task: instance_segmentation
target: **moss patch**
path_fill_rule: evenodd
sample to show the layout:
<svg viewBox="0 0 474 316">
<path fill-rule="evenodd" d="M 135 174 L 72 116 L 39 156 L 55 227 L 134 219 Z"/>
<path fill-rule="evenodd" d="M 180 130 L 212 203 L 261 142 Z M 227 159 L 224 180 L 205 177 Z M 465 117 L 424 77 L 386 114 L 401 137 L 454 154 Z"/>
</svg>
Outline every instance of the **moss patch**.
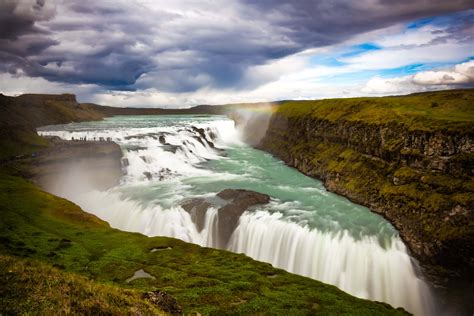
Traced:
<svg viewBox="0 0 474 316">
<path fill-rule="evenodd" d="M 128 290 L 114 285 L 97 283 L 86 278 L 71 273 L 67 273 L 36 260 L 26 259 L 20 259 L 16 257 L 0 255 L 0 277 L 2 281 L 0 285 L 0 312 L 7 314 L 39 314 L 43 315 L 60 314 L 84 314 L 93 315 L 102 314 L 166 315 L 162 310 L 142 298 L 142 293 L 135 290 Z"/>
<path fill-rule="evenodd" d="M 397 123 L 402 124 L 412 130 L 421 130 L 426 131 L 443 129 L 461 132 L 472 129 L 472 123 L 474 119 L 474 90 L 456 90 L 415 94 L 404 96 L 400 96 L 376 98 L 353 98 L 284 102 L 278 109 L 278 113 L 290 118 L 301 117 L 310 117 L 332 121 L 344 120 L 355 122 L 363 122 L 369 124 L 378 124 Z M 434 102 L 437 106 L 433 107 Z"/>
</svg>

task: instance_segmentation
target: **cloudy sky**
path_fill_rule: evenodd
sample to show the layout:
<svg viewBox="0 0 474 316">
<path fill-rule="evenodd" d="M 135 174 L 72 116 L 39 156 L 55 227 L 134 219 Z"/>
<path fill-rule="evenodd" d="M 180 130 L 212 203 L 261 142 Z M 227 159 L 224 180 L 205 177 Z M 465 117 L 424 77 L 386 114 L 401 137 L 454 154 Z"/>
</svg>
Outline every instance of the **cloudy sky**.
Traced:
<svg viewBox="0 0 474 316">
<path fill-rule="evenodd" d="M 403 94 L 420 91 L 474 86 L 474 0 L 305 0 L 293 1 L 271 0 L 113 0 L 96 1 L 80 0 L 0 0 L 0 92 L 10 95 L 30 92 L 43 93 L 76 92 L 80 101 L 119 106 L 187 107 L 198 104 L 214 104 L 292 99 L 312 99 L 369 95 Z"/>
</svg>

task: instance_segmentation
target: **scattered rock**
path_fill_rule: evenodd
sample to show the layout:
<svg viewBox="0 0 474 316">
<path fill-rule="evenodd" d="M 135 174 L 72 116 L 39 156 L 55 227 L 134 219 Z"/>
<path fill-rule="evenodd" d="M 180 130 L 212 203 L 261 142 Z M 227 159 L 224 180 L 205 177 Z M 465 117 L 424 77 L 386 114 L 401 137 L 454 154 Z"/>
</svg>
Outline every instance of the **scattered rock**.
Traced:
<svg viewBox="0 0 474 316">
<path fill-rule="evenodd" d="M 161 247 L 156 247 L 151 249 L 150 252 L 153 253 L 160 251 L 166 250 L 170 250 L 173 248 L 168 246 L 163 246 Z"/>
<path fill-rule="evenodd" d="M 164 135 L 160 135 L 159 137 L 159 141 L 162 145 L 166 144 L 166 140 Z"/>
<path fill-rule="evenodd" d="M 169 294 L 163 291 L 158 290 L 156 291 L 148 292 L 143 295 L 144 298 L 160 308 L 164 311 L 174 316 L 183 315 L 183 310 L 181 306 L 177 302 L 175 298 Z"/>
<path fill-rule="evenodd" d="M 123 158 L 122 161 L 122 163 L 124 167 L 128 167 L 130 164 L 128 158 Z"/>
<path fill-rule="evenodd" d="M 180 149 L 180 146 L 168 144 L 164 144 L 164 145 L 160 147 L 165 151 L 173 153 L 173 154 L 177 152 L 178 149 Z"/>
<path fill-rule="evenodd" d="M 191 126 L 191 129 L 199 135 L 199 137 L 193 137 L 196 139 L 202 144 L 205 146 L 204 142 L 206 142 L 211 148 L 215 148 L 215 147 L 214 143 L 208 140 L 206 136 L 205 130 L 202 128 L 198 128 L 194 126 Z"/>
</svg>

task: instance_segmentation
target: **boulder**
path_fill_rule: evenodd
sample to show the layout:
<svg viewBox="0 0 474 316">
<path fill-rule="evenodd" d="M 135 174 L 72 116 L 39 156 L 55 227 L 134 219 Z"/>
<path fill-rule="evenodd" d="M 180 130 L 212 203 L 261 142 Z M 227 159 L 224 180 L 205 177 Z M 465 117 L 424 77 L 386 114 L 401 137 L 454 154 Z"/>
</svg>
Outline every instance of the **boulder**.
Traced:
<svg viewBox="0 0 474 316">
<path fill-rule="evenodd" d="M 183 315 L 183 310 L 174 297 L 164 291 L 156 290 L 157 291 L 148 292 L 143 295 L 144 298 L 154 305 L 159 307 L 164 311 L 174 316 Z"/>
<path fill-rule="evenodd" d="M 206 211 L 212 205 L 204 199 L 196 198 L 186 201 L 181 205 L 184 210 L 190 214 L 193 222 L 196 226 L 200 233 L 204 227 Z"/>
<path fill-rule="evenodd" d="M 216 242 L 215 247 L 225 249 L 233 232 L 237 226 L 240 216 L 251 207 L 268 203 L 270 199 L 268 195 L 252 191 L 239 189 L 226 189 L 215 195 L 225 201 L 225 205 L 216 205 L 206 199 L 200 198 L 196 198 L 188 200 L 181 204 L 182 208 L 189 213 L 199 232 L 204 228 L 206 212 L 210 206 L 218 207 L 216 223 L 217 225 L 217 231 L 216 236 L 218 237 Z"/>
</svg>

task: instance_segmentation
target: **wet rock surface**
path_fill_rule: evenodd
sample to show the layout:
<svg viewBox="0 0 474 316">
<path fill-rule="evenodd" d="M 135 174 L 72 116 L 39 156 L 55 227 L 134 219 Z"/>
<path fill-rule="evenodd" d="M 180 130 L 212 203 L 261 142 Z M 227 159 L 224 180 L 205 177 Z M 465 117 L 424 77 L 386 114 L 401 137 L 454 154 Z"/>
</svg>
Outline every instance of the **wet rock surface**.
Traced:
<svg viewBox="0 0 474 316">
<path fill-rule="evenodd" d="M 219 225 L 218 229 L 219 241 L 219 247 L 224 248 L 237 225 L 240 217 L 247 209 L 253 206 L 265 204 L 269 202 L 270 198 L 268 195 L 256 192 L 245 190 L 237 190 L 227 189 L 218 193 L 217 196 L 230 202 L 228 204 L 218 209 L 218 221 Z"/>
<path fill-rule="evenodd" d="M 184 210 L 188 212 L 199 231 L 204 228 L 205 218 L 209 207 L 214 207 L 218 208 L 216 221 L 217 227 L 217 243 L 215 246 L 219 248 L 225 248 L 233 232 L 237 226 L 240 217 L 244 212 L 252 207 L 265 204 L 270 201 L 270 196 L 257 192 L 239 189 L 226 189 L 215 195 L 220 198 L 223 203 L 217 204 L 203 198 L 197 198 L 185 201 L 181 205 Z"/>
<path fill-rule="evenodd" d="M 208 209 L 211 205 L 210 203 L 203 199 L 196 198 L 196 199 L 189 200 L 184 203 L 181 205 L 184 210 L 188 212 L 191 216 L 192 221 L 194 222 L 199 232 L 201 232 L 204 227 L 205 217 L 206 213 Z"/>
</svg>

